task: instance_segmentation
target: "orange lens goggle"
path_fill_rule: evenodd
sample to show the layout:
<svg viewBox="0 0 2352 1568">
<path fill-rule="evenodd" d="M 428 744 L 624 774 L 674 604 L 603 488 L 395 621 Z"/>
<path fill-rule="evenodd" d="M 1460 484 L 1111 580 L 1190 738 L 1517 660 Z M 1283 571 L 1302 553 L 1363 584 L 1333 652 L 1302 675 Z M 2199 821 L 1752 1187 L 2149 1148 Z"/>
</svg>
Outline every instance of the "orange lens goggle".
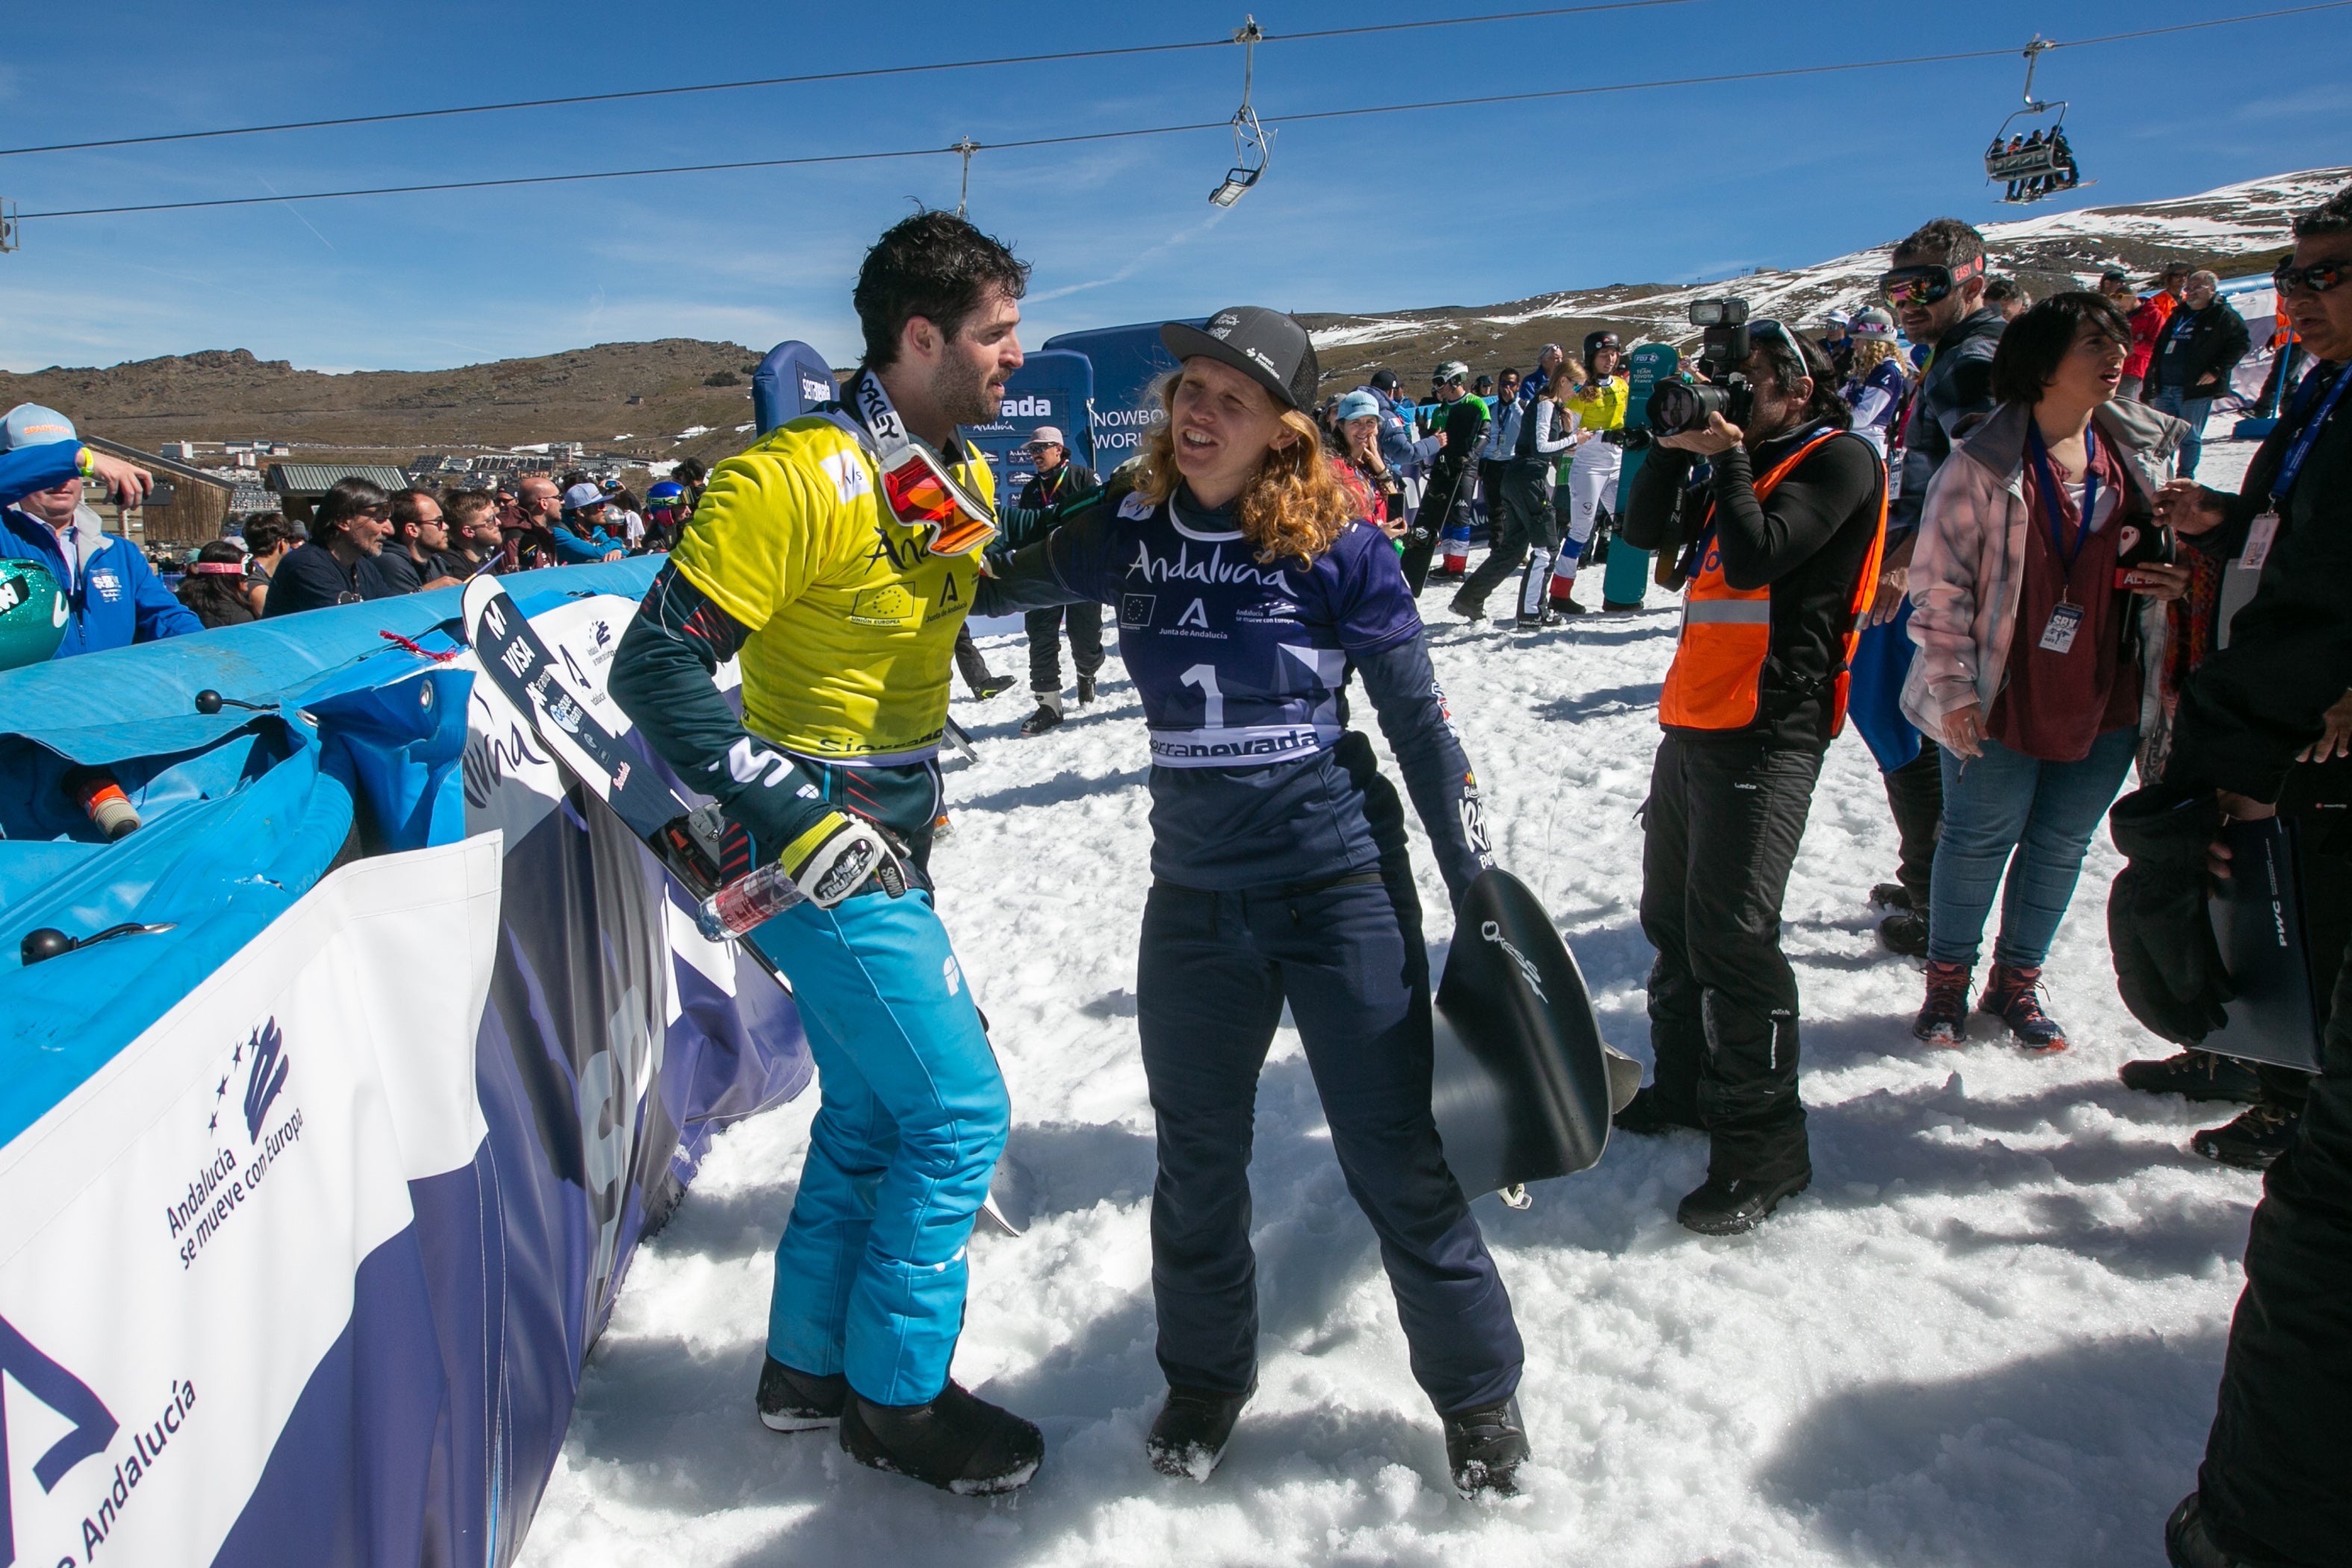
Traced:
<svg viewBox="0 0 2352 1568">
<path fill-rule="evenodd" d="M 895 466 L 882 472 L 886 498 L 899 521 L 929 530 L 928 551 L 939 556 L 966 556 L 977 552 L 995 536 L 996 529 L 986 510 L 920 448 L 908 448 Z"/>
</svg>

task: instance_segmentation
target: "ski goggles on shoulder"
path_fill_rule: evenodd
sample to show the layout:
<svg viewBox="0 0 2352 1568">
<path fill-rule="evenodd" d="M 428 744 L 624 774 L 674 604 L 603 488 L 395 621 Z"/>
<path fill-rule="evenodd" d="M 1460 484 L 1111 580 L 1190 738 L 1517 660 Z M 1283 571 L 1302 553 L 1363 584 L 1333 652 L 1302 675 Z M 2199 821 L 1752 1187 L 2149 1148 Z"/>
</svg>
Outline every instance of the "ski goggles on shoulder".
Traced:
<svg viewBox="0 0 2352 1568">
<path fill-rule="evenodd" d="M 928 553 L 943 556 L 968 556 L 977 553 L 995 536 L 996 527 L 987 507 L 975 497 L 926 447 L 909 444 L 888 457 L 881 470 L 884 495 L 898 521 L 924 531 Z"/>
<path fill-rule="evenodd" d="M 1932 304 L 1948 298 L 1958 286 L 1984 273 L 1985 262 L 1981 256 L 1956 268 L 1928 265 L 1895 268 L 1881 276 L 1878 285 L 1880 295 L 1891 304 L 1918 303 Z"/>
<path fill-rule="evenodd" d="M 2272 274 L 2274 289 L 2283 296 L 2302 289 L 2316 294 L 2327 292 L 2339 286 L 2344 279 L 2347 263 L 2340 259 L 2330 259 L 2298 268 L 2291 260 L 2282 262 Z"/>
</svg>

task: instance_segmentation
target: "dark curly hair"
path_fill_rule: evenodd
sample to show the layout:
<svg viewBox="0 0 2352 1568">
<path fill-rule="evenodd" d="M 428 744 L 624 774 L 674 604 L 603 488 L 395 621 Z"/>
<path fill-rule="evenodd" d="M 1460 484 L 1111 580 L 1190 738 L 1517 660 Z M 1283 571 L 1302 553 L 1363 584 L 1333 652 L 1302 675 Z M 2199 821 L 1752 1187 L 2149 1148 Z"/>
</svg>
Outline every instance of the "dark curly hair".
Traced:
<svg viewBox="0 0 2352 1568">
<path fill-rule="evenodd" d="M 1025 292 L 1030 269 L 1003 245 L 953 213 L 926 210 L 900 222 L 884 233 L 864 258 L 852 297 L 860 320 L 866 367 L 879 370 L 896 363 L 905 325 L 913 317 L 924 317 L 951 338 L 995 289 L 1018 300 Z"/>
<path fill-rule="evenodd" d="M 2074 290 L 2057 293 L 2028 309 L 2008 325 L 2000 340 L 1990 369 L 1991 392 L 1998 402 L 2037 405 L 2084 324 L 2128 351 L 2133 340 L 2128 320 L 2107 297 L 2090 291 Z"/>
</svg>

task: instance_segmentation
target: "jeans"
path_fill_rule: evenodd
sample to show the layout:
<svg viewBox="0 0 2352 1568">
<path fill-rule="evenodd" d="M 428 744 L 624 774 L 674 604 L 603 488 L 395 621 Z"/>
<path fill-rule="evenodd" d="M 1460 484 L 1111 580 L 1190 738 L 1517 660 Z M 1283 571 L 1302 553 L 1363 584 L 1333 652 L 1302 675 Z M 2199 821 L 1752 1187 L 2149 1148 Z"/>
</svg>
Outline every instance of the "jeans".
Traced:
<svg viewBox="0 0 2352 1568">
<path fill-rule="evenodd" d="M 789 976 L 819 1077 L 820 1103 L 792 1214 L 776 1249 L 767 1351 L 787 1365 L 821 1376 L 842 1371 L 856 1392 L 877 1405 L 926 1404 L 943 1389 L 962 1321 L 967 1276 L 965 1245 L 1009 1130 L 1009 1099 L 977 1011 L 928 893 L 910 891 L 898 898 L 872 891 L 827 910 L 805 903 L 782 911 L 750 935 Z"/>
<path fill-rule="evenodd" d="M 1062 626 L 1066 616 L 1075 673 L 1082 679 L 1095 676 L 1105 663 L 1101 629 L 1101 605 L 1089 601 L 1028 611 L 1024 619 L 1029 643 L 1031 689 L 1038 694 L 1061 690 L 1060 648 Z"/>
<path fill-rule="evenodd" d="M 1928 954 L 1931 961 L 1975 966 L 1984 925 L 2007 872 L 2000 933 L 1994 949 L 1995 963 L 2013 968 L 2039 968 L 2072 898 L 2088 845 L 2129 769 L 2138 739 L 2136 726 L 2100 736 L 2084 760 L 2072 763 L 2045 763 L 1985 739 L 1980 756 L 1970 759 L 1942 750 L 1942 830 L 1935 853 L 1930 900 Z"/>
<path fill-rule="evenodd" d="M 1170 1384 L 1237 1394 L 1255 1386 L 1258 1330 L 1249 1173 L 1258 1077 L 1286 1000 L 1296 1021 L 1347 1187 L 1377 1235 L 1417 1380 L 1441 1415 L 1484 1407 L 1510 1397 L 1519 1380 L 1525 1352 L 1506 1291 L 1463 1193 L 1445 1162 L 1431 1109 L 1433 1047 L 1428 967 L 1410 870 L 1400 852 L 1382 876 L 1354 879 L 1316 889 L 1212 893 L 1156 882 L 1147 899 L 1139 965 L 1139 1027 L 1156 1127 L 1158 1166 L 1150 1222 L 1159 1361 Z"/>
<path fill-rule="evenodd" d="M 1809 1149 L 1799 1089 L 1799 987 L 1780 943 L 1780 909 L 1822 759 L 1817 749 L 1773 747 L 1743 738 L 1695 739 L 1669 730 L 1660 742 L 1645 808 L 1641 927 L 1658 954 L 1647 984 L 1657 1096 L 1673 1116 L 1705 1127 L 1710 1137 L 1710 1173 L 1721 1177 L 1775 1181 L 1809 1172 Z"/>
<path fill-rule="evenodd" d="M 2202 436 L 2214 398 L 2210 396 L 2195 398 L 2186 397 L 2184 389 L 2167 385 L 2158 391 L 2150 405 L 2160 412 L 2171 415 L 2187 422 L 2190 427 L 2180 442 L 2176 461 L 2176 476 L 2181 478 L 2193 478 L 2201 455 Z"/>
</svg>

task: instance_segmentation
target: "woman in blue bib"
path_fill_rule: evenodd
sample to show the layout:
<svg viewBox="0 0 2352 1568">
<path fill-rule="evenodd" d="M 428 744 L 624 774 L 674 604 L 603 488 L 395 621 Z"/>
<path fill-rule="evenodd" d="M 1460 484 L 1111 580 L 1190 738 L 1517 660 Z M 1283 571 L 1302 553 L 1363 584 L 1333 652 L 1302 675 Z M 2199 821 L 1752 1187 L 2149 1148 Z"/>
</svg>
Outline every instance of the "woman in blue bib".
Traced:
<svg viewBox="0 0 2352 1568">
<path fill-rule="evenodd" d="M 1362 733 L 1348 728 L 1346 685 L 1360 677 L 1456 900 L 1490 864 L 1475 779 L 1443 703 L 1396 552 L 1339 483 L 1309 416 L 1319 371 L 1307 331 L 1287 314 L 1245 306 L 1160 334 L 1183 368 L 1161 388 L 1170 418 L 1153 430 L 1135 475 L 982 579 L 975 614 L 1091 599 L 1110 605 L 1148 722 L 1153 847 L 1138 975 L 1139 1036 L 1157 1125 L 1158 1169 L 1151 1221 L 1159 1358 L 1171 1389 L 1148 1440 L 1150 1460 L 1165 1473 L 1206 1479 L 1255 1384 L 1257 1323 L 1248 1180 L 1257 1078 L 1286 1001 L 1297 1026 L 1349 1188 L 1377 1232 L 1419 1381 L 1444 1422 L 1450 1469 L 1462 1490 L 1507 1490 L 1528 1448 L 1514 1396 L 1524 1356 L 1506 1291 L 1442 1149 L 1431 1112 L 1431 987 L 1400 802 Z"/>
</svg>

